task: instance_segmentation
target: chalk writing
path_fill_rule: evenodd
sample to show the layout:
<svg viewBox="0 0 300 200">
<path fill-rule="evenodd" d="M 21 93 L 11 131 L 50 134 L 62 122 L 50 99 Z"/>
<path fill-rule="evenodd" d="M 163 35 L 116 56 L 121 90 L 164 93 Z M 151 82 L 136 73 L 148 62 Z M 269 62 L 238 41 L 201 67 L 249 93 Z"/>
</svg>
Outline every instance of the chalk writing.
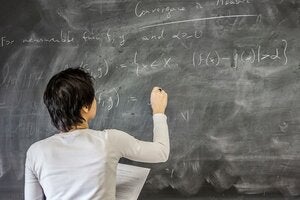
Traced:
<svg viewBox="0 0 300 200">
<path fill-rule="evenodd" d="M 142 40 L 145 41 L 147 41 L 152 40 L 150 41 L 156 40 L 175 39 L 179 40 L 192 39 L 198 39 L 202 38 L 203 34 L 202 31 L 198 30 L 190 31 L 178 31 L 174 34 L 175 33 L 170 34 L 166 34 L 163 27 L 160 32 L 159 34 L 146 35 L 142 36 Z"/>
<path fill-rule="evenodd" d="M 218 51 L 211 51 L 206 54 L 202 53 L 199 53 L 197 56 L 196 52 L 193 52 L 192 61 L 194 67 L 204 65 L 202 64 L 209 66 L 209 65 L 213 65 L 218 66 L 220 63 L 220 57 Z"/>
<path fill-rule="evenodd" d="M 108 63 L 106 59 L 103 59 L 103 62 L 98 61 L 98 64 L 96 65 L 90 65 L 82 61 L 80 65 L 80 67 L 86 69 L 91 75 L 94 79 L 101 79 L 101 78 L 106 76 L 109 72 L 109 67 Z"/>
<path fill-rule="evenodd" d="M 196 30 L 191 34 L 186 32 L 180 31 L 179 31 L 171 37 L 174 39 L 197 39 L 201 38 L 203 33 L 201 32 L 203 31 Z"/>
<path fill-rule="evenodd" d="M 180 113 L 182 117 L 184 120 L 185 121 L 187 121 L 187 123 L 190 119 L 190 115 L 188 110 L 187 110 L 185 111 L 184 111 Z"/>
<path fill-rule="evenodd" d="M 23 39 L 22 42 L 23 43 L 70 43 L 74 42 L 74 37 L 71 36 L 71 32 L 69 31 L 65 32 L 61 30 L 60 35 L 59 37 L 49 37 L 51 38 L 43 37 L 39 37 L 34 34 L 27 39 Z"/>
<path fill-rule="evenodd" d="M 286 40 L 282 40 L 282 45 L 279 45 L 282 47 L 279 47 L 275 48 L 273 52 L 269 52 L 268 50 L 263 49 L 261 45 L 258 45 L 257 48 L 252 48 L 240 50 L 239 54 L 237 50 L 233 50 L 232 54 L 229 56 L 221 56 L 219 52 L 215 50 L 211 51 L 207 53 L 200 52 L 200 53 L 193 52 L 192 59 L 192 64 L 194 67 L 203 65 L 210 66 L 217 66 L 223 61 L 230 61 L 232 62 L 231 67 L 236 68 L 238 67 L 238 63 L 239 61 L 243 63 L 260 63 L 266 60 L 277 61 L 284 65 L 287 65 L 288 61 L 287 52 L 288 44 Z"/>
<path fill-rule="evenodd" d="M 146 41 L 153 40 L 158 40 L 165 39 L 165 35 L 164 37 L 165 33 L 164 29 L 165 28 L 161 29 L 160 33 L 158 35 L 152 34 L 153 35 L 149 35 L 145 36 L 147 35 L 142 36 L 142 40 Z"/>
<path fill-rule="evenodd" d="M 137 17 L 141 17 L 147 15 L 155 14 L 166 15 L 167 18 L 171 18 L 173 12 L 181 12 L 186 11 L 186 8 L 182 6 L 183 7 L 172 7 L 168 6 L 162 7 L 158 7 L 150 9 L 143 9 L 141 3 L 141 1 L 140 1 L 136 3 L 135 10 L 134 9 L 135 14 Z"/>
<path fill-rule="evenodd" d="M 96 98 L 99 105 L 104 108 L 108 111 L 115 107 L 118 107 L 120 101 L 120 97 L 117 89 L 115 88 L 113 88 L 109 90 L 102 90 L 104 91 L 96 90 L 95 95 Z"/>
<path fill-rule="evenodd" d="M 132 96 L 131 95 L 128 99 L 128 102 L 136 102 L 137 100 L 137 98 Z"/>
<path fill-rule="evenodd" d="M 282 133 L 285 133 L 288 129 L 288 123 L 284 121 L 279 124 L 279 128 Z"/>
<path fill-rule="evenodd" d="M 3 36 L 2 35 L 0 43 L 0 47 L 2 47 L 9 46 L 14 44 L 14 40 L 7 39 L 7 37 Z"/>
<path fill-rule="evenodd" d="M 138 52 L 135 52 L 133 64 L 136 66 L 136 75 L 139 76 L 144 74 L 148 74 L 152 72 L 156 72 L 160 70 L 168 68 L 169 69 L 179 66 L 178 65 L 172 58 L 173 57 L 169 57 L 161 55 L 155 59 L 150 63 L 144 64 L 146 63 L 139 63 L 137 57 L 138 59 Z"/>
<path fill-rule="evenodd" d="M 216 5 L 219 6 L 235 5 L 242 4 L 248 4 L 252 3 L 252 0 L 217 0 Z"/>
<path fill-rule="evenodd" d="M 202 9 L 204 7 L 198 2 L 196 2 L 196 9 Z"/>
<path fill-rule="evenodd" d="M 123 64 L 118 65 L 121 67 L 119 68 L 127 68 L 127 65 Z"/>
<path fill-rule="evenodd" d="M 85 31 L 82 36 L 82 39 L 86 42 L 91 40 L 96 41 L 94 40 L 99 41 L 101 41 L 102 38 L 100 34 L 99 36 L 99 33 L 95 33 L 92 31 L 93 32 Z"/>
<path fill-rule="evenodd" d="M 94 41 L 99 42 L 118 43 L 119 46 L 123 46 L 124 45 L 126 41 L 125 34 L 118 34 L 117 32 L 113 32 L 109 29 L 105 32 L 99 32 L 94 30 L 90 31 L 92 32 L 88 31 L 83 32 L 82 37 L 83 41 L 85 42 Z"/>
<path fill-rule="evenodd" d="M 193 19 L 181 20 L 168 22 L 160 23 L 149 25 L 143 26 L 138 29 L 143 29 L 156 27 L 169 25 L 176 24 L 187 23 L 199 21 L 215 20 L 218 19 L 234 18 L 249 17 L 257 17 L 257 15 L 230 15 L 226 16 L 219 16 L 211 17 L 199 18 Z"/>
<path fill-rule="evenodd" d="M 0 109 L 2 109 L 7 108 L 6 101 L 4 95 L 1 95 L 0 98 Z"/>
</svg>

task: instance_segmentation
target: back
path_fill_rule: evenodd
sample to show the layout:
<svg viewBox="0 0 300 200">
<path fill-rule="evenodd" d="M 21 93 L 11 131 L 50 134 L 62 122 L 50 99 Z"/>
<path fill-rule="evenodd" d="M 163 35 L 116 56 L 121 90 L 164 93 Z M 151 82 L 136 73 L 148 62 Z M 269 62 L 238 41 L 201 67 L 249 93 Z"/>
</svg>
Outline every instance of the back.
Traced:
<svg viewBox="0 0 300 200">
<path fill-rule="evenodd" d="M 118 160 L 109 149 L 108 141 L 106 132 L 96 131 L 88 129 L 83 129 L 81 130 L 77 130 L 67 133 L 60 133 L 38 142 L 32 145 L 28 151 L 26 166 L 26 170 L 32 170 L 35 174 L 48 199 L 52 200 L 77 199 L 105 199 L 114 199 L 114 197 L 108 196 L 115 193 L 115 173 Z"/>
<path fill-rule="evenodd" d="M 25 168 L 25 200 L 43 200 L 44 193 L 48 200 L 83 200 L 87 199 L 91 200 L 95 199 L 107 200 L 111 200 L 115 199 L 116 182 L 116 171 L 118 162 L 121 157 L 141 162 L 157 163 L 167 161 L 170 152 L 167 118 L 165 114 L 153 114 L 153 120 L 154 124 L 153 131 L 153 142 L 141 141 L 120 130 L 113 129 L 102 131 L 97 131 L 89 129 L 81 129 L 65 133 L 60 133 L 35 143 L 31 146 L 27 152 Z"/>
</svg>

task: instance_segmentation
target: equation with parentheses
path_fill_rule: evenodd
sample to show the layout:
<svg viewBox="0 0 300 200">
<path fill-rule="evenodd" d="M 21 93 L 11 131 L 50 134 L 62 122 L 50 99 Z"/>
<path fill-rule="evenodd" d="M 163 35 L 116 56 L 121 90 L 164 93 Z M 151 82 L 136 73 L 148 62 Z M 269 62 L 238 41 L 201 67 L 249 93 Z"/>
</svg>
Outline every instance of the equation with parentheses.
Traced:
<svg viewBox="0 0 300 200">
<path fill-rule="evenodd" d="M 108 75 L 110 69 L 109 66 L 108 61 L 105 59 L 102 60 L 104 61 L 99 61 L 95 64 L 92 65 L 87 63 L 81 62 L 80 67 L 88 71 L 93 78 L 96 79 L 101 79 L 103 77 L 107 76 L 107 73 Z M 67 64 L 66 67 L 69 67 Z"/>
<path fill-rule="evenodd" d="M 222 63 L 226 61 L 231 61 L 231 67 L 236 69 L 239 67 L 238 63 L 244 64 L 249 63 L 253 64 L 255 63 L 259 64 L 265 61 L 277 61 L 286 66 L 288 62 L 287 50 L 288 44 L 286 40 L 282 40 L 280 47 L 277 47 L 271 52 L 263 48 L 260 44 L 255 48 L 251 48 L 243 49 L 238 52 L 237 50 L 233 50 L 232 54 L 229 56 L 224 56 L 219 53 L 219 51 L 215 50 L 210 51 L 207 53 L 197 52 L 193 52 L 192 59 L 192 64 L 194 67 L 205 66 L 218 66 Z"/>
<path fill-rule="evenodd" d="M 97 102 L 100 106 L 108 111 L 119 106 L 120 98 L 120 96 L 118 92 L 117 88 L 112 88 L 112 89 L 100 91 L 101 90 L 96 90 L 95 95 L 95 99 L 96 97 Z"/>
</svg>

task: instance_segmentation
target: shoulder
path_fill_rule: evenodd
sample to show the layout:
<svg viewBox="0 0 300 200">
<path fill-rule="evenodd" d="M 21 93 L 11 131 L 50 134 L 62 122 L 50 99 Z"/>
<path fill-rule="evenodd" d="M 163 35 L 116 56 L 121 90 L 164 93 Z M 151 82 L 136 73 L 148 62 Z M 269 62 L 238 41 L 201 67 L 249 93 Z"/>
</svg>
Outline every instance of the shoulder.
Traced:
<svg viewBox="0 0 300 200">
<path fill-rule="evenodd" d="M 26 163 L 34 163 L 42 157 L 43 157 L 43 152 L 47 149 L 49 145 L 49 141 L 51 141 L 53 136 L 46 138 L 38 141 L 32 144 L 28 149 L 26 153 Z"/>
<path fill-rule="evenodd" d="M 119 136 L 128 135 L 126 132 L 116 129 L 105 129 L 104 131 L 108 136 L 109 137 Z"/>
<path fill-rule="evenodd" d="M 125 132 L 121 130 L 115 129 L 105 129 L 107 130 L 103 130 L 106 132 L 108 140 L 113 143 L 117 143 L 117 144 L 121 142 L 123 142 L 134 139 L 134 137 Z"/>
<path fill-rule="evenodd" d="M 102 139 L 107 137 L 108 132 L 105 130 L 101 130 L 87 129 L 88 130 L 84 130 L 85 135 L 89 135 L 88 136 L 93 138 L 95 139 L 99 138 L 97 139 Z"/>
<path fill-rule="evenodd" d="M 51 136 L 50 137 L 43 139 L 33 143 L 28 149 L 27 152 L 27 154 L 35 153 L 36 152 L 40 152 L 42 148 L 43 149 L 46 148 L 48 143 L 50 143 L 54 138 L 55 137 Z"/>
</svg>

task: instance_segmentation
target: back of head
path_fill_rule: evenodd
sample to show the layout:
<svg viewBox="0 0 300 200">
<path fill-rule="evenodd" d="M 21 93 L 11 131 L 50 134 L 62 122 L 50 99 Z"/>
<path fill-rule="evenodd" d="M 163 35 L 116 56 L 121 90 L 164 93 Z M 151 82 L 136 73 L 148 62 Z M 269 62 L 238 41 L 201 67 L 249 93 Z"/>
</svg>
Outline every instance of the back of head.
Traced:
<svg viewBox="0 0 300 200">
<path fill-rule="evenodd" d="M 65 70 L 58 73 L 52 77 L 48 83 L 44 93 L 43 99 L 46 106 L 49 112 L 52 122 L 56 128 L 64 132 L 68 132 L 75 126 L 82 123 L 84 120 L 81 115 L 81 108 L 84 106 L 90 106 L 94 100 L 95 94 L 93 86 L 93 80 L 89 73 L 80 68 L 69 68 Z"/>
</svg>

